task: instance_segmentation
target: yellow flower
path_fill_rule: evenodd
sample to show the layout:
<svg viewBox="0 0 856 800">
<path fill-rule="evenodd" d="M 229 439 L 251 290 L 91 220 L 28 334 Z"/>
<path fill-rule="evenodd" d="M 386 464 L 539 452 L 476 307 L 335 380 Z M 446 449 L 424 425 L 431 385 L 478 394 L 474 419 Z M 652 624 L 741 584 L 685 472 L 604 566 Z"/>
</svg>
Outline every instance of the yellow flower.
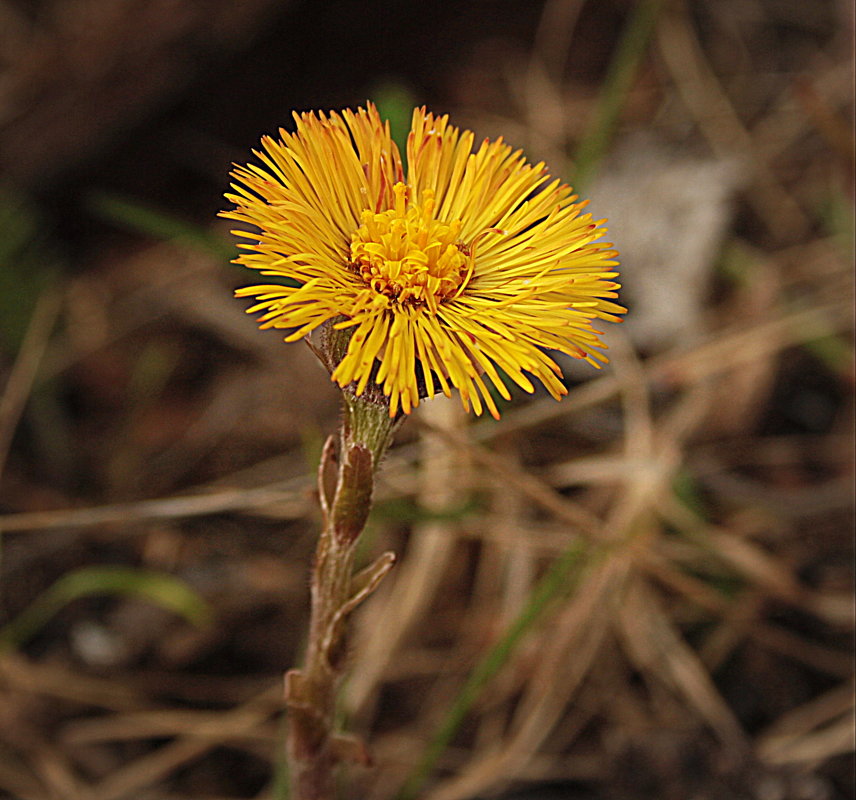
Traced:
<svg viewBox="0 0 856 800">
<path fill-rule="evenodd" d="M 474 135 L 450 125 L 447 116 L 434 116 L 423 108 L 414 110 L 406 151 L 407 169 L 375 106 L 328 114 L 295 114 L 296 132 L 280 131 L 280 141 L 264 136 L 257 163 L 235 168 L 230 200 L 236 207 L 222 215 L 257 228 L 233 232 L 247 241 L 237 262 L 284 282 L 240 288 L 236 295 L 258 298 L 248 313 L 262 312 L 260 326 L 291 330 L 284 341 L 296 341 L 326 323 L 337 329 L 353 329 L 344 355 L 332 371 L 332 380 L 360 395 L 374 381 L 388 398 L 390 415 L 411 411 L 422 397 L 458 389 L 464 408 L 499 415 L 487 381 L 508 400 L 507 378 L 528 392 L 535 390 L 526 372 L 538 378 L 555 399 L 566 393 L 561 371 L 548 351 L 557 351 L 598 364 L 608 360 L 595 349 L 604 347 L 591 323 L 597 318 L 616 322 L 625 309 L 611 301 L 617 297 L 615 250 L 602 240 L 606 228 L 587 214 L 570 187 L 548 175 L 542 163 L 533 165 L 500 139 L 482 142 L 473 153 Z"/>
</svg>

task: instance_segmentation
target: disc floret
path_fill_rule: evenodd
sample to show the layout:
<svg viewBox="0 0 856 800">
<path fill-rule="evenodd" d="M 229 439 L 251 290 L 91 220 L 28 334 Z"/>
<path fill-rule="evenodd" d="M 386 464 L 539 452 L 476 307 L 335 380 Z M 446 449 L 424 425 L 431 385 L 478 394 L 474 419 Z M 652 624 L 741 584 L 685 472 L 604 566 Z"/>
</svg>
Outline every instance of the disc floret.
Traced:
<svg viewBox="0 0 856 800">
<path fill-rule="evenodd" d="M 407 204 L 408 188 L 400 182 L 393 187 L 394 201 L 393 207 L 381 212 L 362 211 L 360 226 L 352 237 L 350 248 L 352 267 L 372 289 L 403 305 L 424 306 L 436 313 L 439 304 L 456 296 L 462 289 L 471 271 L 469 249 L 459 241 L 462 225 L 461 220 L 441 221 L 434 218 L 434 192 L 427 190 L 421 204 Z"/>
</svg>

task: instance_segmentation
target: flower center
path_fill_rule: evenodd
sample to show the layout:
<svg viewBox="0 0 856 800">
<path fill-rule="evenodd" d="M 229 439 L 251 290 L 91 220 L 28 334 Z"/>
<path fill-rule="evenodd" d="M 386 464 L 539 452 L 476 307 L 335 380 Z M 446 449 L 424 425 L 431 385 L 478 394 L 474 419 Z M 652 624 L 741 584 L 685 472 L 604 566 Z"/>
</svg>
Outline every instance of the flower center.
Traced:
<svg viewBox="0 0 856 800">
<path fill-rule="evenodd" d="M 401 304 L 426 305 L 435 312 L 438 304 L 455 296 L 470 277 L 472 261 L 468 248 L 458 242 L 462 221 L 441 222 L 433 218 L 435 204 L 432 191 L 425 190 L 423 205 L 406 204 L 406 186 L 400 182 L 393 187 L 394 207 L 376 214 L 368 210 L 362 213 L 360 226 L 352 236 L 350 248 L 352 266 L 371 288 Z"/>
</svg>

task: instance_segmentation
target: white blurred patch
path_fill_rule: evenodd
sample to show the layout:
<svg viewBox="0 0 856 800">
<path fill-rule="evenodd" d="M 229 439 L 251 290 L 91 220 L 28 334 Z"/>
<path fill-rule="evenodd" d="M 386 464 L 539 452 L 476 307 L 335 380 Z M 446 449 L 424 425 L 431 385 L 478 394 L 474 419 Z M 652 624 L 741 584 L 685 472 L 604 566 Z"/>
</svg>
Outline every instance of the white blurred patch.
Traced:
<svg viewBox="0 0 856 800">
<path fill-rule="evenodd" d="M 738 159 L 690 156 L 674 151 L 647 135 L 630 139 L 603 168 L 600 177 L 586 194 L 591 200 L 590 208 L 596 219 L 608 218 L 609 238 L 620 252 L 622 293 L 621 302 L 630 309 L 624 326 L 636 346 L 647 350 L 661 350 L 677 343 L 697 338 L 702 331 L 702 315 L 711 283 L 711 274 L 733 216 L 733 199 L 743 180 Z"/>
<path fill-rule="evenodd" d="M 100 624 L 89 621 L 82 621 L 72 626 L 69 632 L 71 645 L 76 655 L 86 664 L 97 667 L 114 667 L 126 663 L 129 654 L 127 645 L 122 636 L 115 631 Z"/>
</svg>

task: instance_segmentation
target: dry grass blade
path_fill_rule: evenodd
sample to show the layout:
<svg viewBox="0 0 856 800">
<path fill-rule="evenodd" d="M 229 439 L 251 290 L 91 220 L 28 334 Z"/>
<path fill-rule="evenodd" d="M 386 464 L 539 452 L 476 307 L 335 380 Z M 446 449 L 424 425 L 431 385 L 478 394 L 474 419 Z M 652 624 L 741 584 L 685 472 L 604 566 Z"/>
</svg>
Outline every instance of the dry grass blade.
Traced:
<svg viewBox="0 0 856 800">
<path fill-rule="evenodd" d="M 573 599 L 550 625 L 549 634 L 543 637 L 538 648 L 539 655 L 520 705 L 515 712 L 510 735 L 502 745 L 477 756 L 448 781 L 442 782 L 425 796 L 425 800 L 464 800 L 486 790 L 500 787 L 524 769 L 550 732 L 589 671 L 608 628 L 607 621 L 609 598 L 615 595 L 627 565 L 612 559 L 600 564 L 579 587 Z"/>
<path fill-rule="evenodd" d="M 788 712 L 761 734 L 758 740 L 758 750 L 761 757 L 772 764 L 819 762 L 836 755 L 853 751 L 856 744 L 854 740 L 854 709 L 856 697 L 852 683 L 848 683 Z"/>
<path fill-rule="evenodd" d="M 629 587 L 620 611 L 621 629 L 629 653 L 637 668 L 655 682 L 664 680 L 684 696 L 686 700 L 717 733 L 725 744 L 740 751 L 745 748 L 746 740 L 741 727 L 726 703 L 719 694 L 703 664 L 684 641 L 661 608 L 656 596 L 638 580 Z"/>
<path fill-rule="evenodd" d="M 76 771 L 69 754 L 54 741 L 47 739 L 42 730 L 31 720 L 24 718 L 13 702 L 9 704 L 9 715 L 19 714 L 18 720 L 4 720 L 3 740 L 4 748 L 15 752 L 18 758 L 8 759 L 13 763 L 18 760 L 27 772 L 35 776 L 44 788 L 43 796 L 81 800 L 85 799 L 84 783 Z"/>
<path fill-rule="evenodd" d="M 0 657 L 0 685 L 16 691 L 43 695 L 99 708 L 121 711 L 138 709 L 146 702 L 137 692 L 120 682 L 108 679 L 89 676 L 58 665 L 39 663 L 16 653 L 2 653 Z"/>
<path fill-rule="evenodd" d="M 535 585 L 537 565 L 534 550 L 523 532 L 530 513 L 529 506 L 520 494 L 506 492 L 504 484 L 498 483 L 492 494 L 492 506 L 486 521 L 486 526 L 496 539 L 484 539 L 486 549 L 482 560 L 479 584 L 483 587 L 482 594 L 489 598 L 487 602 L 493 601 L 497 594 L 501 597 L 499 619 L 502 623 L 507 623 L 522 610 Z M 520 466 L 517 443 L 510 442 L 505 457 L 516 466 Z"/>
<path fill-rule="evenodd" d="M 770 747 L 766 754 L 767 761 L 779 765 L 786 764 L 813 768 L 836 756 L 853 753 L 856 749 L 856 712 L 851 711 L 844 716 L 820 730 L 807 733 L 786 743 L 782 742 Z"/>
<path fill-rule="evenodd" d="M 177 769 L 201 756 L 213 746 L 214 742 L 189 737 L 178 739 L 134 760 L 115 771 L 91 788 L 86 796 L 91 800 L 131 800 L 139 795 L 142 790 L 158 783 Z"/>
<path fill-rule="evenodd" d="M 782 185 L 756 148 L 750 135 L 705 57 L 697 40 L 686 9 L 682 2 L 680 15 L 674 13 L 662 15 L 658 32 L 660 49 L 681 97 L 716 153 L 726 156 L 734 155 L 735 150 L 744 157 L 755 173 L 756 187 L 747 197 L 774 234 L 784 237 L 798 235 L 807 229 L 808 219 L 800 207 Z"/>
<path fill-rule="evenodd" d="M 788 84 L 780 94 L 771 112 L 761 118 L 751 130 L 751 134 L 759 149 L 771 157 L 777 157 L 805 136 L 812 126 L 813 120 L 800 112 L 800 103 L 793 86 Z M 818 102 L 826 102 L 827 113 L 836 114 L 829 107 L 843 110 L 852 99 L 853 75 L 852 62 L 844 62 L 824 64 L 814 78 L 811 85 Z M 830 138 L 838 150 L 842 133 L 838 126 L 845 124 L 838 117 L 834 117 L 836 130 Z M 852 159 L 852 129 L 845 134 L 848 141 L 847 153 L 839 153 L 846 159 Z"/>
<path fill-rule="evenodd" d="M 0 762 L 0 790 L 6 791 L 8 795 L 19 800 L 45 800 L 45 788 L 39 780 L 33 776 L 30 770 L 13 760 L 6 754 Z"/>
<path fill-rule="evenodd" d="M 546 484 L 530 474 L 508 465 L 505 460 L 480 445 L 460 436 L 420 421 L 420 425 L 427 428 L 473 460 L 473 462 L 488 469 L 510 489 L 514 489 L 544 509 L 588 536 L 596 536 L 600 528 L 599 522 L 595 516 L 577 504 L 561 496 Z"/>
<path fill-rule="evenodd" d="M 261 726 L 248 730 L 246 720 L 242 718 L 224 720 L 221 711 L 176 711 L 164 709 L 109 716 L 102 718 L 76 720 L 66 725 L 60 737 L 70 745 L 89 744 L 98 742 L 175 737 L 180 735 L 220 742 L 247 738 L 269 743 L 272 739 L 272 730 Z"/>
<path fill-rule="evenodd" d="M 142 789 L 155 785 L 179 767 L 201 756 L 219 743 L 236 736 L 242 736 L 270 718 L 275 708 L 282 708 L 274 705 L 281 697 L 281 687 L 277 685 L 255 697 L 240 707 L 221 713 L 220 720 L 222 734 L 216 737 L 212 731 L 200 738 L 195 735 L 183 736 L 127 764 L 111 773 L 97 784 L 92 786 L 87 795 L 88 800 L 119 800 L 138 796 Z"/>
<path fill-rule="evenodd" d="M 779 307 L 769 320 L 747 324 L 740 323 L 723 329 L 696 345 L 654 356 L 642 363 L 648 384 L 665 383 L 672 386 L 691 386 L 760 360 L 765 360 L 784 349 L 836 332 L 848 330 L 851 324 L 851 297 L 848 289 L 836 301 L 819 303 L 808 308 L 793 310 Z M 610 400 L 619 393 L 620 387 L 616 374 L 608 373 L 576 388 L 559 404 L 549 399 L 535 401 L 517 410 L 510 411 L 497 423 L 481 423 L 472 427 L 471 438 L 482 443 L 518 431 L 539 427 L 566 415 L 577 413 Z"/>
<path fill-rule="evenodd" d="M 38 774 L 52 796 L 69 800 L 86 800 L 88 796 L 87 789 L 83 780 L 76 774 L 68 756 L 54 744 L 42 741 L 28 743 L 27 755 L 33 766 L 34 771 Z"/>
<path fill-rule="evenodd" d="M 23 532 L 78 528 L 109 524 L 128 524 L 163 519 L 176 519 L 234 511 L 251 511 L 267 508 L 275 508 L 279 517 L 286 518 L 300 518 L 308 512 L 310 502 L 305 490 L 310 484 L 308 478 L 302 477 L 293 481 L 246 489 L 218 489 L 202 494 L 75 509 L 18 513 L 0 516 L 0 527 L 9 532 Z"/>
<path fill-rule="evenodd" d="M 595 657 L 614 609 L 613 600 L 622 595 L 622 587 L 632 565 L 632 553 L 649 532 L 648 520 L 664 492 L 668 491 L 674 471 L 680 463 L 681 444 L 703 417 L 709 403 L 709 390 L 702 385 L 685 397 L 655 432 L 650 416 L 644 373 L 627 348 L 618 350 L 616 373 L 622 390 L 628 433 L 625 442 L 626 455 L 631 460 L 648 462 L 649 468 L 631 474 L 604 527 L 617 547 L 603 551 L 604 564 L 594 567 L 594 573 L 577 592 L 565 611 L 557 619 L 549 640 L 540 647 L 540 658 L 517 706 L 506 743 L 462 769 L 457 777 L 441 784 L 430 796 L 434 800 L 461 800 L 495 785 L 500 774 L 506 781 L 523 770 L 564 713 Z M 481 461 L 494 467 L 493 460 L 480 453 Z M 555 513 L 556 504 L 548 506 Z"/>
<path fill-rule="evenodd" d="M 639 565 L 646 574 L 694 605 L 724 620 L 723 635 L 728 640 L 704 645 L 700 654 L 707 667 L 711 672 L 727 653 L 737 648 L 743 638 L 750 638 L 760 646 L 807 666 L 819 673 L 844 678 L 852 675 L 853 661 L 850 654 L 823 646 L 764 621 L 761 616 L 765 595 L 756 593 L 749 596 L 750 606 L 736 606 L 726 596 L 706 582 L 690 575 L 680 569 L 679 561 L 670 559 L 653 549 L 640 554 Z"/>
<path fill-rule="evenodd" d="M 756 543 L 716 526 L 705 523 L 696 516 L 685 506 L 670 498 L 660 504 L 659 511 L 668 522 L 695 539 L 706 552 L 729 565 L 769 596 L 793 606 L 801 608 L 834 625 L 848 627 L 854 623 L 854 609 L 850 597 L 843 593 L 839 595 L 820 594 L 811 590 L 800 582 L 790 569 Z"/>
<path fill-rule="evenodd" d="M 851 653 L 822 645 L 777 626 L 767 624 L 754 626 L 752 634 L 759 643 L 771 651 L 803 664 L 820 674 L 824 674 L 842 679 L 853 676 L 853 658 Z"/>
</svg>

